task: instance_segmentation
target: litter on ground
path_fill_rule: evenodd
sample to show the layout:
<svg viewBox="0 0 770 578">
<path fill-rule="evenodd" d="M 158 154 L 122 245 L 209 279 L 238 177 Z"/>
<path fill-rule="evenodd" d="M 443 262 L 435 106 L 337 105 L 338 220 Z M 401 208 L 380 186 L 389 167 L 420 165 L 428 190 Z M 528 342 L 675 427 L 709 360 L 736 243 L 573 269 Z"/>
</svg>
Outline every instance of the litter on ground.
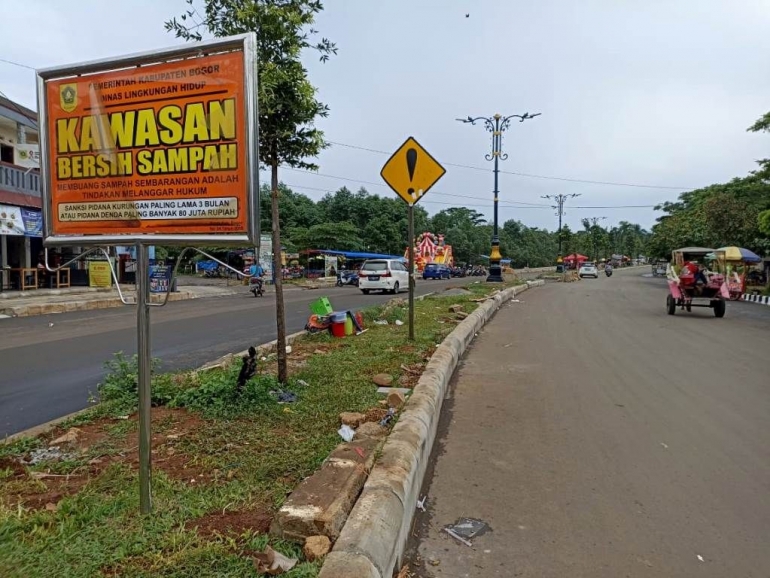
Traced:
<svg viewBox="0 0 770 578">
<path fill-rule="evenodd" d="M 456 523 L 445 527 L 444 531 L 457 540 L 472 548 L 471 540 L 475 537 L 480 535 L 487 531 L 489 527 L 487 523 L 478 519 L 464 517 L 459 519 Z"/>
<path fill-rule="evenodd" d="M 347 425 L 342 425 L 338 431 L 338 433 L 346 443 L 352 441 L 355 435 L 355 431 L 351 427 Z"/>
<path fill-rule="evenodd" d="M 258 572 L 272 576 L 276 576 L 288 572 L 294 568 L 299 560 L 287 557 L 274 550 L 270 546 L 266 546 L 265 551 L 255 555 L 254 562 Z"/>
</svg>

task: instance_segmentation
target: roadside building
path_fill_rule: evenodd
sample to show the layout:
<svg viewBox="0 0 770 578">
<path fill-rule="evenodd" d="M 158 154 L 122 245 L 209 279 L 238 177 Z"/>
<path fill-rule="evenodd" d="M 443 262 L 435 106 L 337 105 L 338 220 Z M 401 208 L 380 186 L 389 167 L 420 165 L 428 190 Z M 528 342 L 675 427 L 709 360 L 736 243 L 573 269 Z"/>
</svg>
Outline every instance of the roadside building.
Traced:
<svg viewBox="0 0 770 578">
<path fill-rule="evenodd" d="M 39 171 L 39 149 L 37 113 L 0 95 L 0 260 L 2 289 L 17 288 L 25 269 L 35 268 L 38 264 L 38 257 L 42 248 L 41 181 Z"/>
</svg>

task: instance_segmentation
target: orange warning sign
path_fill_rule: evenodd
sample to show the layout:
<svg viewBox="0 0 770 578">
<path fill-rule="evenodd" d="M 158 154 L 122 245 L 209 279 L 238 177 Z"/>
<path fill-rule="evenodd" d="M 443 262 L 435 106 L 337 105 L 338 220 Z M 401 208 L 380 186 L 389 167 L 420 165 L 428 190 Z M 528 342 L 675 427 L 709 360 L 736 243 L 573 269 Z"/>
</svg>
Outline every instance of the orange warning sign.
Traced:
<svg viewBox="0 0 770 578">
<path fill-rule="evenodd" d="M 244 85 L 244 53 L 229 52 L 207 56 L 47 81 L 45 87 L 48 138 L 47 165 L 50 176 L 50 232 L 54 235 L 185 235 L 246 233 L 248 228 L 248 172 L 246 128 L 248 124 Z"/>
</svg>

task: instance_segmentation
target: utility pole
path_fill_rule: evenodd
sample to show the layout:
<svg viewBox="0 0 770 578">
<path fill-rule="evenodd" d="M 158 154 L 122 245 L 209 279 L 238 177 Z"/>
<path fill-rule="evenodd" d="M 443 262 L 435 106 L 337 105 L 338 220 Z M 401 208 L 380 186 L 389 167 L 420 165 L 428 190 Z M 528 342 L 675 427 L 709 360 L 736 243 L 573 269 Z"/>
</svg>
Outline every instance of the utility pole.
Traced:
<svg viewBox="0 0 770 578">
<path fill-rule="evenodd" d="M 490 282 L 503 282 L 501 262 L 502 256 L 499 250 L 498 219 L 498 176 L 499 172 L 498 161 L 507 159 L 508 155 L 502 153 L 502 134 L 509 126 L 512 118 L 518 118 L 520 123 L 538 116 L 542 113 L 531 114 L 527 113 L 523 115 L 512 115 L 504 117 L 500 114 L 496 114 L 492 117 L 481 117 L 462 119 L 456 119 L 457 121 L 474 125 L 483 120 L 486 130 L 492 134 L 492 153 L 485 155 L 485 160 L 494 161 L 494 219 L 493 234 L 491 243 L 489 275 L 485 281 Z"/>
<path fill-rule="evenodd" d="M 562 250 L 562 220 L 564 213 L 564 204 L 568 198 L 575 198 L 581 195 L 579 194 L 571 194 L 567 195 L 563 194 L 557 195 L 544 195 L 540 198 L 556 201 L 556 205 L 551 207 L 557 210 L 556 214 L 559 218 L 558 231 L 557 238 L 558 236 L 558 256 L 561 256 Z"/>
</svg>

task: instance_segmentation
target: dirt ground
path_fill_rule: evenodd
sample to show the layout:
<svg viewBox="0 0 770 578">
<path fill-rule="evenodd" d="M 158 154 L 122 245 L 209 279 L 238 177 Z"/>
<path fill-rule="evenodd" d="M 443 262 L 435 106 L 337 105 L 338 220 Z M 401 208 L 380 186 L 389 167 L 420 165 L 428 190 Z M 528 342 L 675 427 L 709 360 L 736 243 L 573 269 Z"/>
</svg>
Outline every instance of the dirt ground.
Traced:
<svg viewBox="0 0 770 578">
<path fill-rule="evenodd" d="M 62 498 L 75 494 L 90 481 L 112 464 L 119 463 L 127 464 L 134 469 L 138 469 L 139 460 L 136 433 L 138 426 L 138 414 L 133 414 L 124 420 L 116 418 L 101 418 L 91 423 L 69 429 L 56 428 L 41 438 L 46 446 L 58 446 L 61 451 L 74 456 L 74 462 L 80 463 L 65 473 L 58 473 L 53 462 L 49 468 L 42 467 L 28 468 L 26 464 L 5 457 L 0 463 L 0 470 L 7 469 L 12 473 L 0 480 L 0 498 L 10 507 L 21 505 L 29 509 L 54 509 Z M 190 483 L 211 482 L 215 474 L 189 464 L 190 458 L 178 449 L 178 441 L 204 424 L 199 416 L 181 409 L 152 408 L 153 433 L 152 439 L 153 467 L 164 472 L 174 480 L 186 480 Z M 75 432 L 75 441 L 52 444 L 54 440 L 70 432 Z M 28 461 L 31 455 L 27 454 L 22 458 Z"/>
</svg>

